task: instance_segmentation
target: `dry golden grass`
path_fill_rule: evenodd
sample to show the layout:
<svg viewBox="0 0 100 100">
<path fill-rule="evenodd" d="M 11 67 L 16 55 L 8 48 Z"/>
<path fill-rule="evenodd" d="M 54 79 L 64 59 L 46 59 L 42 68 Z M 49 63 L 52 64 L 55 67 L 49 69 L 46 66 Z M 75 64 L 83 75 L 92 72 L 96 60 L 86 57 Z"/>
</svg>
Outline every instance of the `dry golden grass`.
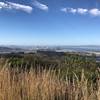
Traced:
<svg viewBox="0 0 100 100">
<path fill-rule="evenodd" d="M 100 100 L 100 80 L 98 80 L 97 84 L 97 89 L 94 89 L 94 87 L 92 83 L 89 84 L 91 86 L 88 86 L 88 80 L 85 76 L 84 73 L 84 71 L 82 71 L 81 79 L 80 81 L 74 72 L 75 76 L 74 78 L 73 76 L 73 80 L 74 81 L 70 82 L 67 76 L 65 81 L 60 78 L 59 79 L 59 75 L 56 75 L 54 71 L 49 70 L 45 70 L 41 72 L 38 71 L 36 74 L 35 70 L 31 69 L 30 70 L 29 72 L 26 71 L 18 73 L 17 69 L 13 70 L 10 70 L 6 67 L 7 65 L 6 66 L 0 69 L 0 100 Z"/>
</svg>

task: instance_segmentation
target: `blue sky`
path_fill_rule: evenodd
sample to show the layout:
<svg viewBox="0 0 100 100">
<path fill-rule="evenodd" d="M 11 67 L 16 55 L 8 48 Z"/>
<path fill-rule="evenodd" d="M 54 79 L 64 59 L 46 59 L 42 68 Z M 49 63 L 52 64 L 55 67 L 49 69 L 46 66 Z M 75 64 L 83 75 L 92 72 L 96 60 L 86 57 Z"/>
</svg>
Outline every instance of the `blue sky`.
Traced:
<svg viewBox="0 0 100 100">
<path fill-rule="evenodd" d="M 0 44 L 9 45 L 100 45 L 100 1 L 98 0 L 0 0 Z"/>
</svg>

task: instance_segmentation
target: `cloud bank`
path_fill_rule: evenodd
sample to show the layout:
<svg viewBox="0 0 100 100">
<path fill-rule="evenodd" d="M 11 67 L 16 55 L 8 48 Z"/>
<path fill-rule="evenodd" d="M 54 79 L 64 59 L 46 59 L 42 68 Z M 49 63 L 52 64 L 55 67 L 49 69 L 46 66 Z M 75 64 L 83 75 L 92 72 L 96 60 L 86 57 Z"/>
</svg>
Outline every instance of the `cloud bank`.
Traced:
<svg viewBox="0 0 100 100">
<path fill-rule="evenodd" d="M 96 8 L 92 9 L 88 12 L 92 15 L 95 16 L 100 16 L 100 10 Z"/>
<path fill-rule="evenodd" d="M 72 8 L 62 8 L 61 11 L 66 13 L 79 14 L 83 15 L 88 14 L 89 14 L 93 16 L 100 16 L 100 9 L 95 8 L 91 9 L 77 8 L 78 9 Z"/>
<path fill-rule="evenodd" d="M 23 5 L 17 3 L 7 2 L 9 6 L 13 9 L 20 10 L 24 11 L 28 13 L 31 13 L 33 9 L 31 6 Z"/>
<path fill-rule="evenodd" d="M 0 9 L 7 9 L 12 10 L 13 9 L 23 11 L 29 13 L 31 13 L 33 9 L 31 6 L 24 5 L 16 3 L 8 2 L 0 2 Z"/>
<path fill-rule="evenodd" d="M 60 9 L 62 12 L 76 14 L 84 15 L 89 14 L 93 16 L 100 16 L 100 9 L 96 8 L 89 9 L 81 8 L 74 8 L 66 7 L 68 8 L 64 8 Z M 29 13 L 31 13 L 33 9 L 33 7 L 26 5 L 21 4 L 17 3 L 9 2 L 4 1 L 6 2 L 0 2 L 0 9 L 4 9 L 13 10 L 13 9 L 23 11 Z M 49 9 L 47 5 L 41 3 L 36 0 L 33 0 L 33 1 L 32 5 L 39 9 L 43 10 L 44 11 L 48 11 L 48 9 Z"/>
<path fill-rule="evenodd" d="M 6 2 L 0 2 L 0 9 L 5 9 L 12 10 L 13 9 L 23 11 L 29 13 L 31 13 L 33 9 L 33 7 L 27 5 L 23 5 L 18 3 L 8 2 L 4 1 Z M 39 2 L 36 0 L 34 0 L 32 4 L 34 6 L 39 9 L 43 10 L 44 11 L 48 11 L 48 6 Z"/>
<path fill-rule="evenodd" d="M 34 6 L 44 11 L 48 11 L 48 6 L 41 3 L 35 0 L 33 2 L 33 4 Z"/>
</svg>

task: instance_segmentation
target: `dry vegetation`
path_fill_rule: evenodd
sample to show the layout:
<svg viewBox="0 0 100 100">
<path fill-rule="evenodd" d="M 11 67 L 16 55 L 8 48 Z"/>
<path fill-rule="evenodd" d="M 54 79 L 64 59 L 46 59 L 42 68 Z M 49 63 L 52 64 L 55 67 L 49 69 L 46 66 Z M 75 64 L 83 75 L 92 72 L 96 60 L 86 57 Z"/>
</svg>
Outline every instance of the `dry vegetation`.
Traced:
<svg viewBox="0 0 100 100">
<path fill-rule="evenodd" d="M 81 77 L 80 81 L 75 73 L 74 74 L 74 78 L 73 76 L 72 81 L 68 80 L 70 79 L 66 74 L 66 78 L 64 81 L 60 76 L 59 78 L 60 70 L 58 75 L 54 72 L 56 71 L 48 70 L 49 71 L 45 70 L 36 72 L 34 69 L 30 69 L 30 71 L 24 71 L 19 72 L 18 69 L 14 69 L 10 70 L 9 68 L 5 67 L 9 65 L 5 65 L 4 67 L 1 67 L 0 72 L 0 100 L 100 100 L 100 80 L 98 79 L 95 83 L 91 82 L 88 82 L 88 80 L 85 76 L 84 74 L 84 70 L 82 70 Z"/>
</svg>

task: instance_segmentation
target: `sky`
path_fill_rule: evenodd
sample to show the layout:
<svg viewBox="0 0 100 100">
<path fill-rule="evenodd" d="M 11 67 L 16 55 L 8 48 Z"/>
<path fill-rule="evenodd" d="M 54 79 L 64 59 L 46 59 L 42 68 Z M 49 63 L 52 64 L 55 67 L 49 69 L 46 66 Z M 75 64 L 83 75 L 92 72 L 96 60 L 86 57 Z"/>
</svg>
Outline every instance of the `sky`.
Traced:
<svg viewBox="0 0 100 100">
<path fill-rule="evenodd" d="M 0 0 L 0 45 L 100 45 L 100 0 Z"/>
</svg>

